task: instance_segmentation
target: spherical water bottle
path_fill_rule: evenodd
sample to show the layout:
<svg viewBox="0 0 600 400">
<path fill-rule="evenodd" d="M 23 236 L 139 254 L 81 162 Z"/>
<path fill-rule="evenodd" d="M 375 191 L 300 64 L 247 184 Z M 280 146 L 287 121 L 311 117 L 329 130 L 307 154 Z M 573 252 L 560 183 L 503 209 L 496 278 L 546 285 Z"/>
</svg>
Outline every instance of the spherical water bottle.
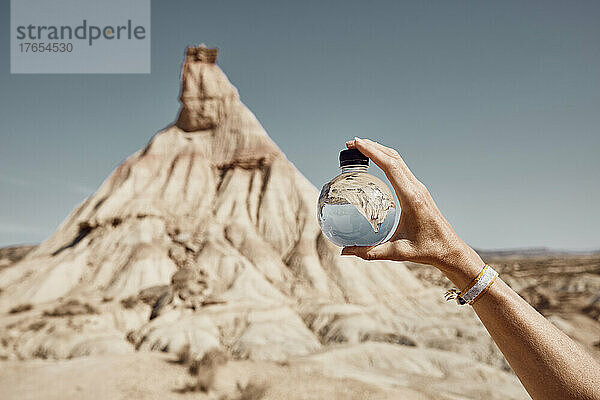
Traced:
<svg viewBox="0 0 600 400">
<path fill-rule="evenodd" d="M 327 238 L 338 246 L 369 246 L 378 244 L 389 238 L 395 226 L 397 210 L 392 193 L 386 184 L 374 176 L 367 173 L 369 159 L 357 149 L 348 149 L 340 152 L 340 163 L 341 173 L 329 182 L 324 185 L 320 193 L 318 204 L 318 217 L 321 229 Z"/>
</svg>

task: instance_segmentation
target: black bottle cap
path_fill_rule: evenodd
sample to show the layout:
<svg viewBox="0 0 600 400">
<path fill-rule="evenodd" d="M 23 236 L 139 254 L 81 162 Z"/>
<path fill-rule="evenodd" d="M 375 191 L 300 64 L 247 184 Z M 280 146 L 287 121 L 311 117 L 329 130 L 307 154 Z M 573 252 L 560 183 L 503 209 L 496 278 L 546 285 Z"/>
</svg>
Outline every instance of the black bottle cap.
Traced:
<svg viewBox="0 0 600 400">
<path fill-rule="evenodd" d="M 339 157 L 340 167 L 351 165 L 362 165 L 369 166 L 369 161 L 368 157 L 363 154 L 357 149 L 347 149 L 341 151 Z"/>
</svg>

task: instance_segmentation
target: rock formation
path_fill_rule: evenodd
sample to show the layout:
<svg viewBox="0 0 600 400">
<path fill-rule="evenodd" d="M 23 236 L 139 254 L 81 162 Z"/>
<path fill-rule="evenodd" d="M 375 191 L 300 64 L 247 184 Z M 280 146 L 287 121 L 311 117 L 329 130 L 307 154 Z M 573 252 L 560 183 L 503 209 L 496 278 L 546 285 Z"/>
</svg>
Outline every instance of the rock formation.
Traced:
<svg viewBox="0 0 600 400">
<path fill-rule="evenodd" d="M 497 376 L 506 388 L 487 393 L 489 398 L 521 398 L 523 393 L 487 334 L 470 310 L 443 303 L 440 292 L 423 286 L 402 263 L 370 262 L 339 256 L 340 250 L 322 236 L 315 214 L 318 193 L 271 140 L 253 114 L 241 102 L 238 93 L 216 63 L 216 51 L 200 47 L 188 48 L 182 74 L 181 109 L 176 123 L 155 135 L 146 147 L 127 158 L 86 201 L 74 209 L 54 234 L 20 261 L 0 271 L 0 357 L 7 359 L 53 358 L 62 359 L 90 355 L 148 350 L 177 352 L 187 345 L 196 357 L 215 347 L 225 350 L 235 359 L 282 361 L 298 359 L 328 371 L 337 378 L 351 377 L 353 369 L 336 369 L 337 364 L 355 365 L 363 379 L 390 372 L 389 385 L 402 384 L 404 372 L 427 378 L 431 364 L 439 377 L 450 371 L 452 356 L 470 365 L 461 387 L 483 388 L 489 376 Z M 386 342 L 371 347 L 361 342 Z M 401 357 L 390 364 L 391 353 Z"/>
</svg>

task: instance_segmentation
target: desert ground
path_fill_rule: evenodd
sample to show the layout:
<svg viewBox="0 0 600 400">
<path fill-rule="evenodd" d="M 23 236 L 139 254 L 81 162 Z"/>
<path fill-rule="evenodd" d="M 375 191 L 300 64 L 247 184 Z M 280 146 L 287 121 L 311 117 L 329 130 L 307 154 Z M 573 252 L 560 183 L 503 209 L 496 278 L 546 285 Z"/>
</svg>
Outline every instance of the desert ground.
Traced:
<svg viewBox="0 0 600 400">
<path fill-rule="evenodd" d="M 124 398 L 159 399 L 215 398 L 226 399 L 437 399 L 482 398 L 489 395 L 486 385 L 506 381 L 515 384 L 511 371 L 495 376 L 491 370 L 491 376 L 475 384 L 467 384 L 451 372 L 460 364 L 469 365 L 469 358 L 450 356 L 447 351 L 431 350 L 435 362 L 426 361 L 409 346 L 396 346 L 383 343 L 367 343 L 357 347 L 341 343 L 331 352 L 281 361 L 261 361 L 225 359 L 217 362 L 204 361 L 204 374 L 190 373 L 189 348 L 178 354 L 160 352 L 140 351 L 129 354 L 91 356 L 62 360 L 35 359 L 31 360 L 5 360 L 0 362 L 0 388 L 4 399 L 117 399 Z M 600 360 L 600 254 L 554 254 L 544 251 L 531 254 L 524 252 L 481 252 L 487 261 L 499 271 L 504 279 L 543 314 Z M 450 286 L 449 281 L 434 268 L 410 263 L 407 267 L 426 285 L 442 290 Z M 6 269 L 36 246 L 0 248 L 0 262 Z M 529 398 L 524 392 L 514 388 L 505 398 Z M 198 389 L 198 382 L 207 384 L 208 392 Z"/>
</svg>

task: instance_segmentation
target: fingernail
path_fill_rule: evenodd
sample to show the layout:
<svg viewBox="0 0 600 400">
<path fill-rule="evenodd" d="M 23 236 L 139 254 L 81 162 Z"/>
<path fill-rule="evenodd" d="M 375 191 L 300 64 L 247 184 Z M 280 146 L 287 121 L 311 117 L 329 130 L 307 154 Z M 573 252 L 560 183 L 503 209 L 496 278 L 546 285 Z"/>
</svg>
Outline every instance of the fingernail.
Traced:
<svg viewBox="0 0 600 400">
<path fill-rule="evenodd" d="M 355 142 L 359 142 L 361 139 L 357 137 L 355 137 L 354 140 Z"/>
</svg>

